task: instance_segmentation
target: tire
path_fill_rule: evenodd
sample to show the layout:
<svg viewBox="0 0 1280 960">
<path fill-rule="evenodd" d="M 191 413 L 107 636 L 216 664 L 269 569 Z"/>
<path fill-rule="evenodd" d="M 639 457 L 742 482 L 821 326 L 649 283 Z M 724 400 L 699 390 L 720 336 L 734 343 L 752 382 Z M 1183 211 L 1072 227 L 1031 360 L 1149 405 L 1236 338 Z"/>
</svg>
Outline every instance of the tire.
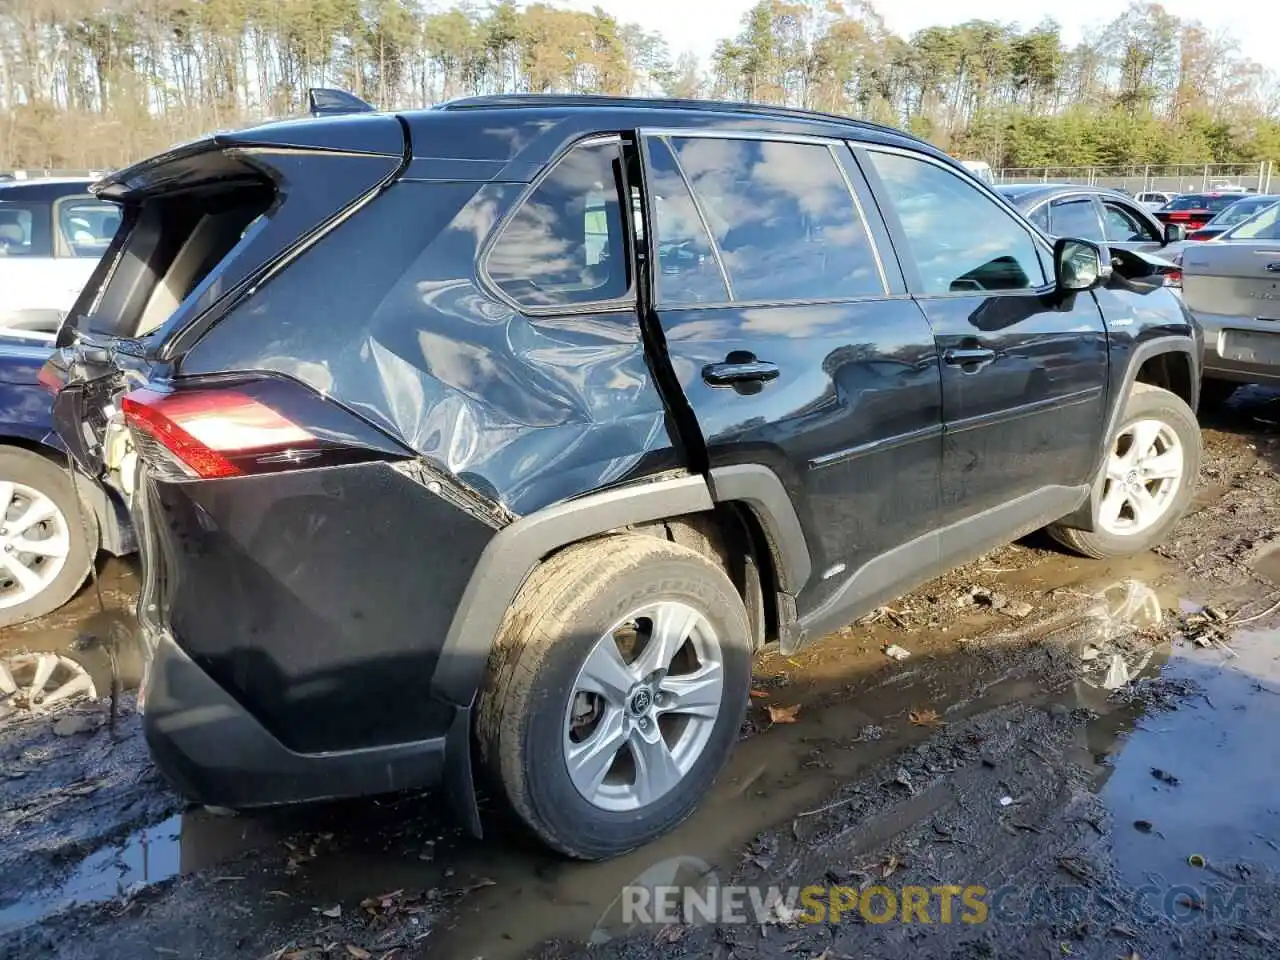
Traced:
<svg viewBox="0 0 1280 960">
<path fill-rule="evenodd" d="M 1153 385 L 1136 383 L 1127 401 L 1115 442 L 1103 467 L 1104 475 L 1095 509 L 1095 531 L 1085 531 L 1054 524 L 1047 529 L 1056 540 L 1076 552 L 1093 559 L 1109 559 L 1142 552 L 1162 541 L 1190 504 L 1202 456 L 1200 427 L 1189 406 L 1175 394 Z M 1118 528 L 1126 522 L 1123 509 L 1116 523 L 1104 523 L 1109 495 L 1114 483 L 1107 474 L 1108 467 L 1129 436 L 1131 447 L 1137 425 L 1158 422 L 1162 428 L 1158 442 L 1175 441 L 1181 452 L 1182 466 L 1176 483 L 1166 489 L 1153 482 L 1139 484 L 1148 490 L 1155 486 L 1163 509 L 1145 525 L 1138 525 L 1139 515 L 1126 503 L 1134 521 L 1133 529 L 1125 531 Z M 1123 500 L 1125 487 L 1122 483 L 1118 492 Z"/>
<path fill-rule="evenodd" d="M 1213 378 L 1204 378 L 1201 383 L 1200 402 L 1201 408 L 1211 410 L 1223 406 L 1234 394 L 1242 384 L 1237 382 Z"/>
<path fill-rule="evenodd" d="M 624 533 L 568 548 L 534 571 L 505 617 L 492 653 L 477 710 L 476 734 L 481 769 L 528 828 L 550 847 L 576 859 L 597 860 L 619 855 L 663 835 L 689 816 L 715 780 L 736 741 L 749 699 L 751 663 L 750 631 L 742 600 L 724 571 L 691 548 L 652 537 Z M 683 611 L 695 621 L 690 630 L 672 629 L 671 636 L 686 637 L 669 676 L 650 687 L 652 711 L 671 704 L 669 691 L 698 643 L 697 670 L 705 671 L 718 655 L 721 680 L 718 707 L 708 719 L 686 718 L 676 710 L 651 719 L 633 713 L 641 684 L 610 700 L 580 691 L 588 655 L 603 649 L 612 627 L 645 610 Z M 629 723 L 631 731 L 591 800 L 570 774 L 571 732 L 585 744 Z M 675 739 L 666 756 L 683 756 L 686 768 L 665 792 L 640 798 L 641 769 L 630 744 L 640 744 L 638 725 Z M 636 671 L 650 649 L 646 644 L 625 668 Z M 639 798 L 633 808 L 619 808 L 628 789 Z M 607 717 L 615 718 L 619 726 L 606 728 Z M 627 786 L 629 761 L 634 785 Z"/>
<path fill-rule="evenodd" d="M 12 563 L 23 563 L 8 547 L 7 534 L 0 533 L 0 600 L 0 627 L 13 625 L 54 611 L 72 597 L 84 582 L 96 557 L 98 542 L 97 522 L 90 508 L 77 503 L 67 471 L 41 455 L 19 448 L 0 448 L 0 483 L 16 485 L 8 503 L 0 506 L 0 521 L 20 522 L 26 507 L 32 506 L 31 493 L 41 495 L 56 508 L 57 516 L 36 525 L 23 535 L 26 541 L 55 540 L 65 533 L 66 553 L 60 567 L 40 586 L 23 587 L 12 572 Z M 32 570 L 57 559 L 25 552 L 31 562 L 23 565 Z M 11 529 L 0 522 L 0 531 Z"/>
</svg>

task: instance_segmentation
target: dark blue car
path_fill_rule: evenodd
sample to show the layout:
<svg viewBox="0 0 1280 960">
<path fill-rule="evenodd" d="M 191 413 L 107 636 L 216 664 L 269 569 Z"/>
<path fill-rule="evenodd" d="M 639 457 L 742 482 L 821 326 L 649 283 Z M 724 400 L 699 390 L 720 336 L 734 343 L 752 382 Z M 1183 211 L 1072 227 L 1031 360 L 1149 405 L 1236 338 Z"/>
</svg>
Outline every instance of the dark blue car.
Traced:
<svg viewBox="0 0 1280 960">
<path fill-rule="evenodd" d="M 0 330 L 0 626 L 7 626 L 53 611 L 67 601 L 84 582 L 100 550 L 117 556 L 134 550 L 133 534 L 120 498 L 84 476 L 71 478 L 60 442 L 51 427 L 52 396 L 36 377 L 53 349 L 49 340 Z"/>
</svg>

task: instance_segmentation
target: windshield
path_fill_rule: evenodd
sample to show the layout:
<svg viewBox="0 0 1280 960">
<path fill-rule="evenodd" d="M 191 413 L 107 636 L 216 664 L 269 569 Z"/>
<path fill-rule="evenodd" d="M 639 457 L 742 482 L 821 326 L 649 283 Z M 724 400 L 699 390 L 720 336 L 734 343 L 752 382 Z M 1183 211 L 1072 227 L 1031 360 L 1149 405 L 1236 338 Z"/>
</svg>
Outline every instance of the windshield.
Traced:
<svg viewBox="0 0 1280 960">
<path fill-rule="evenodd" d="M 1237 201 L 1218 214 L 1210 221 L 1210 225 L 1224 228 L 1233 226 L 1242 223 L 1278 201 L 1273 197 L 1265 197 Z"/>
<path fill-rule="evenodd" d="M 1177 197 L 1166 205 L 1165 210 L 1172 211 L 1207 210 L 1211 212 L 1218 212 L 1224 210 L 1227 206 L 1242 198 L 1236 194 L 1191 194 Z"/>
<path fill-rule="evenodd" d="M 1229 240 L 1280 240 L 1280 202 L 1272 202 L 1270 205 L 1250 219 L 1236 226 L 1222 234 L 1220 239 Z"/>
</svg>

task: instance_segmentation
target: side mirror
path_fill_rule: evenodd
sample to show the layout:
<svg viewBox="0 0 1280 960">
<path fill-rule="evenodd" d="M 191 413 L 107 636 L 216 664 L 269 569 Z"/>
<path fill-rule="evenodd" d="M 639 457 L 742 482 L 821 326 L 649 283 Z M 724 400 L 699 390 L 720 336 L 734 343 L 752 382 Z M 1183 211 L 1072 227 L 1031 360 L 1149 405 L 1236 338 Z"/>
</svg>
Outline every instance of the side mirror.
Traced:
<svg viewBox="0 0 1280 960">
<path fill-rule="evenodd" d="M 1168 244 L 1180 242 L 1186 239 L 1187 232 L 1184 226 L 1180 224 L 1170 223 L 1164 225 L 1164 243 Z"/>
<path fill-rule="evenodd" d="M 1059 291 L 1086 291 L 1105 284 L 1110 279 L 1113 269 L 1109 250 L 1105 247 L 1086 240 L 1063 237 L 1056 240 L 1054 248 L 1055 280 Z"/>
</svg>

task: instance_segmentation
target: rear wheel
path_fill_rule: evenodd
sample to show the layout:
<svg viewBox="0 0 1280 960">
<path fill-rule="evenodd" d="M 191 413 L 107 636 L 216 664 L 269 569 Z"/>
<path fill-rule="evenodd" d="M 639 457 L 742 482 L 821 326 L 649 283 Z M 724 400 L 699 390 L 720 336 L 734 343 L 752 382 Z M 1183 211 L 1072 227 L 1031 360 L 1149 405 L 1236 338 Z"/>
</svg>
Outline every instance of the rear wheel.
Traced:
<svg viewBox="0 0 1280 960">
<path fill-rule="evenodd" d="M 1183 400 L 1171 392 L 1149 384 L 1136 383 L 1128 400 L 1121 424 L 1103 467 L 1104 474 L 1093 531 L 1082 531 L 1054 524 L 1048 530 L 1059 542 L 1084 555 L 1102 560 L 1137 553 L 1159 543 L 1189 506 L 1201 460 L 1201 433 L 1194 414 Z"/>
<path fill-rule="evenodd" d="M 0 450 L 0 627 L 8 626 L 49 613 L 64 604 L 84 582 L 94 559 L 97 545 L 97 522 L 87 509 L 78 509 L 68 472 L 40 455 L 18 448 L 4 448 Z"/>
<path fill-rule="evenodd" d="M 750 631 L 742 601 L 724 571 L 694 550 L 660 539 L 630 534 L 609 537 L 567 549 L 534 572 L 504 621 L 481 694 L 477 722 L 478 745 L 484 766 L 520 818 L 548 845 L 575 858 L 600 859 L 624 853 L 665 833 L 689 815 L 710 787 L 732 749 L 747 705 L 750 679 Z"/>
</svg>

